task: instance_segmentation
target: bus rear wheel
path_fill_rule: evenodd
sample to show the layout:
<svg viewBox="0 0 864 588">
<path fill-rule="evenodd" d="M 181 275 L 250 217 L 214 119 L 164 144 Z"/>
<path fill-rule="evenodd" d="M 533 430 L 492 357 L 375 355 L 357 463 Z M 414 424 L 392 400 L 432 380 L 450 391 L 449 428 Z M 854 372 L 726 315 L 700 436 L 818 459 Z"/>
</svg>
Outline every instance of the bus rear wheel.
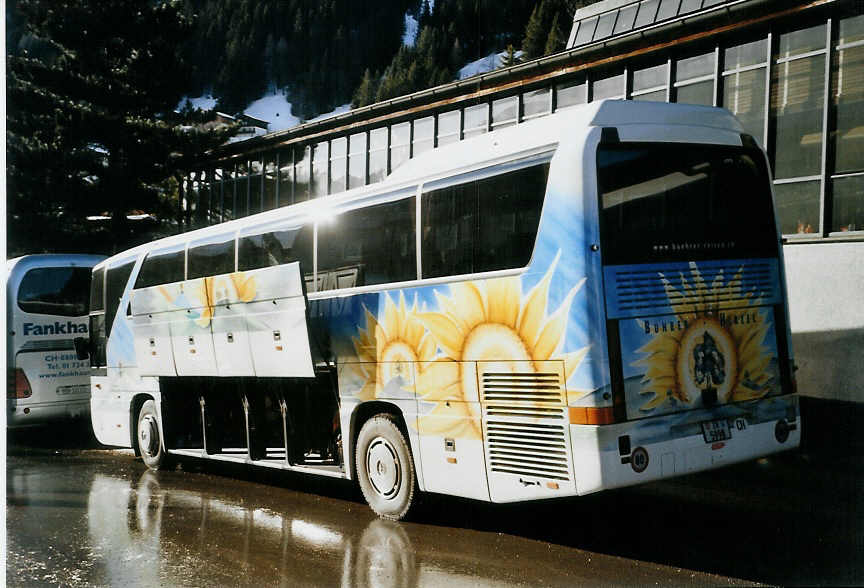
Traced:
<svg viewBox="0 0 864 588">
<path fill-rule="evenodd" d="M 163 469 L 166 464 L 166 456 L 159 426 L 155 402 L 147 399 L 142 405 L 138 415 L 136 431 L 137 444 L 143 461 L 147 467 L 153 470 Z"/>
<path fill-rule="evenodd" d="M 413 503 L 417 485 L 415 469 L 409 444 L 398 426 L 394 417 L 388 414 L 379 414 L 366 421 L 360 431 L 356 445 L 355 462 L 359 484 L 365 499 L 375 513 L 382 518 L 397 521 L 403 519 L 408 513 Z"/>
</svg>

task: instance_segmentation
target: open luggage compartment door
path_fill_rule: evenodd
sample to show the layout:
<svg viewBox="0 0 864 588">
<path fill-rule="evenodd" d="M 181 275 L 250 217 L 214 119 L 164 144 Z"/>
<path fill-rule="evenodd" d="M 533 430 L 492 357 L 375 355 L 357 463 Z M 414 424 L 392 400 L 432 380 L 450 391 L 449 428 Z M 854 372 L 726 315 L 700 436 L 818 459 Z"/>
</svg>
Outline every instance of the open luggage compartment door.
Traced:
<svg viewBox="0 0 864 588">
<path fill-rule="evenodd" d="M 310 378 L 314 377 L 304 281 L 299 261 L 287 264 L 246 272 L 245 278 L 254 285 L 255 291 L 254 299 L 246 303 L 246 318 L 255 375 L 259 377 L 281 377 Z"/>
</svg>

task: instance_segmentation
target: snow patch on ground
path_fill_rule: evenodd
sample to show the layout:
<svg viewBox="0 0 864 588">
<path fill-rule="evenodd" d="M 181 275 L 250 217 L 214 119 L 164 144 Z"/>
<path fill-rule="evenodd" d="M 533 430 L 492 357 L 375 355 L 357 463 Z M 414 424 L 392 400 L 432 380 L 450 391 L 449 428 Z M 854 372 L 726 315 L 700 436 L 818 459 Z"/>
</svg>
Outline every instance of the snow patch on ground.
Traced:
<svg viewBox="0 0 864 588">
<path fill-rule="evenodd" d="M 314 118 L 309 120 L 308 122 L 312 122 L 319 121 L 351 111 L 351 105 L 349 103 L 336 107 L 333 111 L 326 113 L 322 114 Z"/>
<path fill-rule="evenodd" d="M 414 16 L 407 12 L 404 16 L 404 30 L 402 40 L 403 45 L 410 47 L 413 47 L 416 41 L 418 30 L 418 22 Z"/>
<path fill-rule="evenodd" d="M 183 97 L 178 104 L 176 110 L 179 111 L 184 107 L 187 100 L 191 103 L 193 109 L 199 109 L 203 111 L 211 110 L 216 107 L 217 99 L 210 94 L 206 94 L 201 96 L 192 98 L 188 97 Z"/>
<path fill-rule="evenodd" d="M 244 111 L 245 114 L 269 122 L 268 132 L 273 132 L 287 129 L 296 126 L 302 122 L 300 119 L 292 114 L 292 104 L 288 102 L 285 94 L 281 92 L 273 94 L 267 95 L 251 103 Z"/>
<path fill-rule="evenodd" d="M 502 63 L 507 55 L 507 51 L 503 51 L 499 53 L 492 53 L 480 59 L 469 63 L 458 71 L 458 79 L 464 79 L 476 75 L 489 72 L 502 67 Z M 517 59 L 522 56 L 523 51 L 516 51 L 515 56 Z"/>
</svg>

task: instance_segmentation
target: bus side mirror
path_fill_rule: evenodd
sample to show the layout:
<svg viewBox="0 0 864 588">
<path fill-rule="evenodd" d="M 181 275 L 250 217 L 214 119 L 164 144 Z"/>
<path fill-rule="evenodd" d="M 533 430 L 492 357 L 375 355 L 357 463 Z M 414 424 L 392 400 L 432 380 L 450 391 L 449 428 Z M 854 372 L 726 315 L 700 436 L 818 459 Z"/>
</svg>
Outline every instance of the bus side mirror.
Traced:
<svg viewBox="0 0 864 588">
<path fill-rule="evenodd" d="M 89 358 L 89 353 L 88 349 L 89 345 L 89 339 L 84 337 L 77 337 L 73 339 L 73 343 L 76 354 L 78 360 L 85 360 Z"/>
</svg>

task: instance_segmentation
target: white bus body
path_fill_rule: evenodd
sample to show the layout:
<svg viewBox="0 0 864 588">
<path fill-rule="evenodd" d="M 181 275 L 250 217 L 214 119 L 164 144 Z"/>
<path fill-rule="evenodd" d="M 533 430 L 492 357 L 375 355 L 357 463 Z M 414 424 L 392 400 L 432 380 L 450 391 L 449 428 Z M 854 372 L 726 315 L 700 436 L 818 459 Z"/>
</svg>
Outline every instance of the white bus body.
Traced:
<svg viewBox="0 0 864 588">
<path fill-rule="evenodd" d="M 427 152 L 404 164 L 384 182 L 160 240 L 114 256 L 98 267 L 120 300 L 119 308 L 91 309 L 91 324 L 106 323 L 107 352 L 93 381 L 92 416 L 101 443 L 135 447 L 154 468 L 171 454 L 232 461 L 358 480 L 366 498 L 381 516 L 398 519 L 410 508 L 415 489 L 499 502 L 577 495 L 715 467 L 795 447 L 800 437 L 780 247 L 765 156 L 730 113 L 718 108 L 604 100 Z"/>
<path fill-rule="evenodd" d="M 7 262 L 7 398 L 7 423 L 10 428 L 41 424 L 58 420 L 87 417 L 89 412 L 90 376 L 88 363 L 77 359 L 73 344 L 75 337 L 87 337 L 88 302 L 92 267 L 103 260 L 103 256 L 73 254 L 25 255 Z"/>
</svg>

